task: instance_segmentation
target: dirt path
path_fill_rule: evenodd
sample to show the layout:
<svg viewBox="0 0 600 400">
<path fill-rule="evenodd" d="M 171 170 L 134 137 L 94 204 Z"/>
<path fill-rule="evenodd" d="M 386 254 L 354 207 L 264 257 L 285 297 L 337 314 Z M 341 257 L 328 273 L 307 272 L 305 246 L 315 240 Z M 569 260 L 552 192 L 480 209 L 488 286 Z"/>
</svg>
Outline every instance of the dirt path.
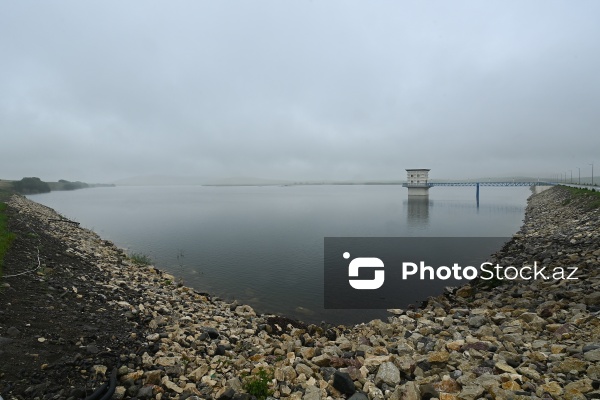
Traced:
<svg viewBox="0 0 600 400">
<path fill-rule="evenodd" d="M 57 395 L 61 398 L 83 398 L 103 383 L 114 367 L 127 363 L 130 353 L 134 356 L 139 345 L 130 335 L 135 330 L 134 321 L 127 319 L 123 312 L 106 306 L 112 294 L 100 292 L 94 281 L 108 281 L 108 277 L 94 265 L 80 257 L 69 253 L 65 244 L 46 233 L 53 226 L 45 226 L 40 220 L 34 219 L 9 207 L 9 229 L 17 235 L 5 259 L 4 277 L 0 283 L 0 385 L 0 393 L 5 399 L 16 398 L 32 399 L 47 394 Z"/>
</svg>

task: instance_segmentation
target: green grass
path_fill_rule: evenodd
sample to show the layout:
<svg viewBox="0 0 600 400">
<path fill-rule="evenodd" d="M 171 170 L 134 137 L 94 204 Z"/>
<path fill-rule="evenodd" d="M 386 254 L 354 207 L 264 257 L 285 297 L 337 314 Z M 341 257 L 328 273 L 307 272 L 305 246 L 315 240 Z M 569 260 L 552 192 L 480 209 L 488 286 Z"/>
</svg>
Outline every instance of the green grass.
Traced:
<svg viewBox="0 0 600 400">
<path fill-rule="evenodd" d="M 152 259 L 148 256 L 144 254 L 140 253 L 132 253 L 129 257 L 133 262 L 141 266 L 145 266 L 152 265 L 153 263 Z"/>
<path fill-rule="evenodd" d="M 13 192 L 11 183 L 7 181 L 0 180 L 0 203 L 7 201 L 9 199 Z"/>
<path fill-rule="evenodd" d="M 261 367 L 258 372 L 255 376 L 245 378 L 244 386 L 243 387 L 246 391 L 249 394 L 256 397 L 259 400 L 264 400 L 274 392 L 269 389 L 269 384 L 273 376 Z"/>
<path fill-rule="evenodd" d="M 600 208 L 600 192 L 594 188 L 591 189 L 585 188 L 564 187 L 573 195 L 574 198 L 582 198 L 586 199 L 589 203 L 589 208 L 592 209 Z M 570 203 L 570 199 L 568 199 L 563 202 L 563 205 Z"/>
<path fill-rule="evenodd" d="M 10 244 L 14 237 L 14 235 L 8 231 L 7 225 L 6 204 L 0 202 L 0 278 L 2 275 L 3 267 L 3 263 L 4 257 L 10 246 Z"/>
</svg>

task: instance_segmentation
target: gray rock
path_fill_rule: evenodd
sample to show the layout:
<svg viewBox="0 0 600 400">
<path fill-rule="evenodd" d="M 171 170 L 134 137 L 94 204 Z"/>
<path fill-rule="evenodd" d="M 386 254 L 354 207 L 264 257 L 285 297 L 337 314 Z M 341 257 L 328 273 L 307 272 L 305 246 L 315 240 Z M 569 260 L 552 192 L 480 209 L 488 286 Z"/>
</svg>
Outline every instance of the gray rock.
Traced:
<svg viewBox="0 0 600 400">
<path fill-rule="evenodd" d="M 470 317 L 468 321 L 469 326 L 473 328 L 479 328 L 484 325 L 485 325 L 486 321 L 486 317 L 484 316 L 478 315 L 476 316 Z"/>
<path fill-rule="evenodd" d="M 582 352 L 585 353 L 590 351 L 595 350 L 600 348 L 600 344 L 588 344 L 584 346 L 583 347 Z"/>
<path fill-rule="evenodd" d="M 319 369 L 325 381 L 329 381 L 336 371 L 336 369 L 332 367 L 323 367 Z"/>
<path fill-rule="evenodd" d="M 140 399 L 152 399 L 153 397 L 153 386 L 145 386 L 141 388 L 140 388 L 137 394 L 137 397 Z"/>
<path fill-rule="evenodd" d="M 439 391 L 434 388 L 432 384 L 424 384 L 419 387 L 421 397 L 429 399 L 430 398 L 438 398 L 440 394 Z"/>
<path fill-rule="evenodd" d="M 226 385 L 230 388 L 237 392 L 242 390 L 242 383 L 239 378 L 235 377 L 228 380 L 227 379 Z"/>
<path fill-rule="evenodd" d="M 451 372 L 450 377 L 455 380 L 461 377 L 463 373 L 462 372 L 461 370 L 455 370 Z"/>
<path fill-rule="evenodd" d="M 235 394 L 236 394 L 234 389 L 230 388 L 228 388 L 225 392 L 218 397 L 218 400 L 230 400 L 234 398 Z"/>
<path fill-rule="evenodd" d="M 9 337 L 14 338 L 18 338 L 21 333 L 16 327 L 12 326 L 13 327 L 8 328 L 7 332 L 6 332 Z"/>
<path fill-rule="evenodd" d="M 96 345 L 92 344 L 91 344 L 87 346 L 86 347 L 86 351 L 91 354 L 96 354 L 100 351 L 98 347 Z"/>
<path fill-rule="evenodd" d="M 398 395 L 400 399 L 405 400 L 421 400 L 421 394 L 419 386 L 416 382 L 410 381 L 398 388 Z"/>
<path fill-rule="evenodd" d="M 379 366 L 377 374 L 375 378 L 375 384 L 380 387 L 384 383 L 389 386 L 394 387 L 400 383 L 400 373 L 397 367 L 393 363 L 389 362 L 384 362 Z"/>
<path fill-rule="evenodd" d="M 596 305 L 600 305 L 600 292 L 595 292 L 584 297 L 584 303 L 589 306 Z"/>
<path fill-rule="evenodd" d="M 124 398 L 126 392 L 126 388 L 123 386 L 117 386 L 113 395 L 112 399 L 116 400 L 120 400 Z"/>
<path fill-rule="evenodd" d="M 139 387 L 135 385 L 131 385 L 126 391 L 126 395 L 130 396 L 131 397 L 136 397 L 139 391 Z"/>
<path fill-rule="evenodd" d="M 313 375 L 313 371 L 312 370 L 308 365 L 301 363 L 299 363 L 296 367 L 295 369 L 298 374 L 304 373 L 307 378 L 311 377 Z"/>
<path fill-rule="evenodd" d="M 479 398 L 484 392 L 484 388 L 480 386 L 473 385 L 469 386 L 464 386 L 458 396 L 459 400 L 475 400 Z"/>
<path fill-rule="evenodd" d="M 356 392 L 351 396 L 350 396 L 348 400 L 368 400 L 368 399 L 367 395 L 361 392 Z"/>
<path fill-rule="evenodd" d="M 11 343 L 13 340 L 14 339 L 4 337 L 0 337 L 0 346 Z"/>
<path fill-rule="evenodd" d="M 320 367 L 326 367 L 330 366 L 331 362 L 332 356 L 328 354 L 324 354 L 319 356 L 314 357 L 311 361 L 316 365 Z"/>
<path fill-rule="evenodd" d="M 321 394 L 320 389 L 314 386 L 308 386 L 306 389 L 304 396 L 303 395 L 302 400 L 320 400 L 321 398 Z"/>
<path fill-rule="evenodd" d="M 595 362 L 599 362 L 600 360 L 600 349 L 595 349 L 584 353 L 584 359 L 588 361 Z"/>
<path fill-rule="evenodd" d="M 145 338 L 149 341 L 154 342 L 160 339 L 160 334 L 158 333 L 154 333 L 149 335 Z"/>
</svg>

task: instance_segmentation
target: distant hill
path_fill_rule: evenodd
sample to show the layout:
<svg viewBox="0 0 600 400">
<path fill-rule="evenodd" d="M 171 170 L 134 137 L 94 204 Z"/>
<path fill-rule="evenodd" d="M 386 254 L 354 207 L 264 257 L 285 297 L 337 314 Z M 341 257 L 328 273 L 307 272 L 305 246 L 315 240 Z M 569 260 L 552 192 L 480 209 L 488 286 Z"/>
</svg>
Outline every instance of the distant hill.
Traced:
<svg viewBox="0 0 600 400">
<path fill-rule="evenodd" d="M 250 177 L 237 177 L 215 178 L 209 178 L 198 176 L 179 176 L 157 175 L 142 175 L 118 180 L 113 183 L 119 186 L 168 186 L 191 185 L 231 186 L 242 185 L 278 185 L 291 183 L 291 181 L 283 180 L 278 180 Z"/>
<path fill-rule="evenodd" d="M 47 193 L 51 191 L 59 191 L 72 190 L 96 187 L 100 187 L 115 186 L 111 184 L 90 184 L 78 181 L 74 182 L 60 179 L 58 182 L 46 182 L 37 177 L 25 177 L 18 181 L 3 181 L 4 187 L 7 189 L 13 190 L 18 193 L 27 195 L 28 194 L 34 194 Z"/>
<path fill-rule="evenodd" d="M 215 179 L 207 182 L 206 185 L 219 186 L 224 186 L 263 185 L 281 185 L 292 184 L 294 181 L 285 180 L 267 179 L 263 178 L 249 177 L 230 177 L 226 178 Z"/>
</svg>

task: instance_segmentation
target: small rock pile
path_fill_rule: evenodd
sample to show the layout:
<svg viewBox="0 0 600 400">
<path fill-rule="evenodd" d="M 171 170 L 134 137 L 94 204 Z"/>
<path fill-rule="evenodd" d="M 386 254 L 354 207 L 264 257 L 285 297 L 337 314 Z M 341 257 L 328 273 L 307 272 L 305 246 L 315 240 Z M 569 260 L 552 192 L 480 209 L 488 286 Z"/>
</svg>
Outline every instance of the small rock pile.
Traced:
<svg viewBox="0 0 600 400">
<path fill-rule="evenodd" d="M 89 231 L 70 224 L 60 224 L 51 233 L 69 245 L 68 252 L 90 262 L 111 278 L 107 282 L 97 282 L 108 299 L 106 307 L 116 307 L 141 329 L 131 333 L 143 345 L 120 357 L 123 362 L 118 371 L 118 386 L 113 398 L 164 399 L 252 399 L 252 382 L 261 383 L 257 377 L 267 376 L 266 385 L 272 397 L 295 399 L 438 399 L 442 400 L 509 399 L 579 399 L 600 398 L 600 210 L 590 208 L 587 200 L 574 196 L 565 188 L 557 187 L 530 197 L 523 228 L 489 261 L 521 267 L 536 261 L 550 270 L 555 267 L 577 267 L 576 280 L 519 280 L 493 287 L 482 280 L 430 299 L 419 310 L 394 310 L 388 321 L 376 320 L 354 326 L 325 327 L 305 324 L 270 315 L 259 315 L 249 306 L 226 302 L 178 284 L 176 278 L 151 266 L 141 267 L 126 257 L 122 250 Z M 43 220 L 61 218 L 52 210 L 21 197 L 13 197 L 10 205 Z"/>
</svg>

